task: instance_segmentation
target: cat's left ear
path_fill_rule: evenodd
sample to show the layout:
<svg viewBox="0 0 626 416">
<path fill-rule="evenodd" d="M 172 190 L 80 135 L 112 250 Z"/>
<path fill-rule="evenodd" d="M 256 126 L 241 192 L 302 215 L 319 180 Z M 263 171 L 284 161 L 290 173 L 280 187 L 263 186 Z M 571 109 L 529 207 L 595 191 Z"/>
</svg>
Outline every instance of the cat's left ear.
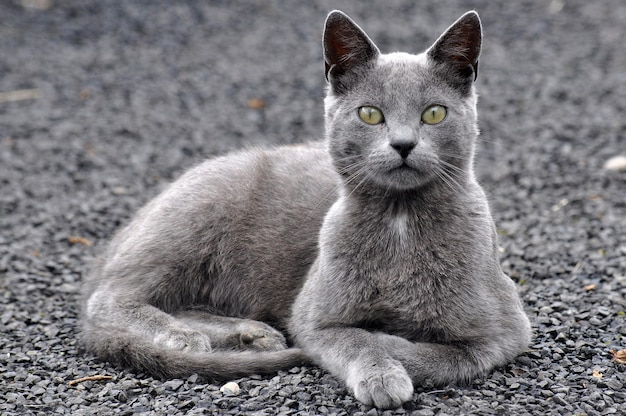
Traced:
<svg viewBox="0 0 626 416">
<path fill-rule="evenodd" d="M 331 82 L 354 69 L 367 63 L 379 55 L 379 50 L 363 30 L 346 15 L 340 11 L 337 10 L 330 12 L 326 20 L 323 41 L 326 79 Z"/>
<path fill-rule="evenodd" d="M 441 37 L 428 49 L 427 54 L 437 63 L 445 65 L 454 70 L 456 74 L 467 80 L 475 81 L 478 73 L 478 59 L 480 54 L 482 41 L 482 29 L 479 16 L 474 10 L 466 13 L 447 29 Z"/>
</svg>

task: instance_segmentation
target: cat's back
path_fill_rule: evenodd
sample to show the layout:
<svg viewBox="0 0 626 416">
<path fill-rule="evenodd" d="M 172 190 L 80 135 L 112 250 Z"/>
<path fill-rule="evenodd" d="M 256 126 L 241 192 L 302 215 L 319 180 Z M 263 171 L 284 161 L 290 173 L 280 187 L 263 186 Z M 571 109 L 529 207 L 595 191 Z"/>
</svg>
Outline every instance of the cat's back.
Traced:
<svg viewBox="0 0 626 416">
<path fill-rule="evenodd" d="M 220 299 L 237 298 L 240 285 L 248 285 L 251 293 L 271 291 L 284 294 L 296 289 L 316 255 L 318 234 L 325 214 L 337 197 L 338 179 L 324 145 L 315 143 L 287 146 L 270 149 L 249 149 L 206 160 L 184 174 L 138 212 L 128 225 L 117 233 L 85 287 L 87 295 L 102 284 L 129 288 L 149 283 L 155 287 L 179 275 L 200 276 L 208 273 L 216 277 L 206 280 L 206 287 L 192 289 L 197 293 L 206 293 L 210 298 L 218 284 Z M 252 306 L 246 306 L 244 311 L 224 311 L 254 317 L 279 314 L 266 311 L 267 306 L 255 313 Z M 239 305 L 243 303 L 234 301 L 226 304 Z"/>
<path fill-rule="evenodd" d="M 206 161 L 179 179 L 163 196 L 165 200 L 190 200 L 189 209 L 202 211 L 207 216 L 206 209 L 211 208 L 214 213 L 220 213 L 232 216 L 244 215 L 249 219 L 261 221 L 264 213 L 271 213 L 271 219 L 286 220 L 289 216 L 315 213 L 320 204 L 325 205 L 334 201 L 338 183 L 338 177 L 332 166 L 330 158 L 322 143 L 315 143 L 285 146 L 269 149 L 251 149 L 241 151 Z"/>
<path fill-rule="evenodd" d="M 334 193 L 338 184 L 338 178 L 331 165 L 330 159 L 322 144 L 316 142 L 309 144 L 295 145 L 266 149 L 248 149 L 209 159 L 194 167 L 185 173 L 139 211 L 126 229 L 148 226 L 155 232 L 162 227 L 171 228 L 177 221 L 187 221 L 189 216 L 196 218 L 195 224 L 201 223 L 200 219 L 218 217 L 222 220 L 243 215 L 250 216 L 268 209 L 273 209 L 273 216 L 277 217 L 293 208 L 311 209 L 322 199 L 334 200 Z M 134 234 L 135 232 L 122 231 L 122 234 Z M 195 225 L 189 222 L 185 228 Z"/>
</svg>

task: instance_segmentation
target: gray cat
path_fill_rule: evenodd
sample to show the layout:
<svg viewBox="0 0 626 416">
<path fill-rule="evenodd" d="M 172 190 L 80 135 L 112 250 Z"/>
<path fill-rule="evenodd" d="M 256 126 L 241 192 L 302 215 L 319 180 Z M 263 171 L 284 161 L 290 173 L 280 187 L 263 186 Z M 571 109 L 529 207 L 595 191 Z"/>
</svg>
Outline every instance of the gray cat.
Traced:
<svg viewBox="0 0 626 416">
<path fill-rule="evenodd" d="M 264 150 L 244 151 L 204 162 L 188 172 L 137 213 L 133 221 L 116 235 L 86 282 L 82 334 L 87 349 L 103 359 L 162 377 L 180 377 L 194 373 L 217 379 L 272 372 L 313 361 L 341 379 L 362 403 L 392 409 L 411 399 L 414 384 L 429 380 L 437 384 L 467 381 L 514 358 L 529 345 L 530 328 L 513 283 L 500 269 L 496 234 L 485 195 L 474 177 L 473 156 L 477 134 L 475 85 L 482 35 L 478 14 L 469 11 L 455 23 L 422 55 L 382 54 L 365 33 L 343 13 L 334 10 L 327 18 L 323 41 L 327 81 L 326 142 Z"/>
</svg>

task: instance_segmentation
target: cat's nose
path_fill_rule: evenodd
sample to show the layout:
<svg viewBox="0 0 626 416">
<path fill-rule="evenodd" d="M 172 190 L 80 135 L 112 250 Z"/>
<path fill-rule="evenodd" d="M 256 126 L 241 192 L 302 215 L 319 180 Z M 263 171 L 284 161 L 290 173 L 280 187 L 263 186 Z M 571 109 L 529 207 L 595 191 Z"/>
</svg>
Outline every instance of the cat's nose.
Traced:
<svg viewBox="0 0 626 416">
<path fill-rule="evenodd" d="M 391 147 L 398 152 L 402 159 L 406 159 L 410 153 L 416 145 L 416 141 L 412 139 L 397 139 L 390 143 Z"/>
</svg>

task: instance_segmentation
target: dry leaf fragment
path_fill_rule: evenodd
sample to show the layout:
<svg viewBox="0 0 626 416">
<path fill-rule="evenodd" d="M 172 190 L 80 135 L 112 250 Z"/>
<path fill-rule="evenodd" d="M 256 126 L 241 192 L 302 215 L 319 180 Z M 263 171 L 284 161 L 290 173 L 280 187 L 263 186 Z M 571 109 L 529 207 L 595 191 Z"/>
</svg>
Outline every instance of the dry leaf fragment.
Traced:
<svg viewBox="0 0 626 416">
<path fill-rule="evenodd" d="M 76 236 L 70 236 L 72 237 L 68 237 L 68 242 L 71 244 L 81 244 L 89 247 L 93 245 L 93 241 L 90 240 L 84 237 Z"/>
<path fill-rule="evenodd" d="M 21 0 L 21 3 L 22 7 L 29 9 L 34 9 L 42 11 L 46 11 L 52 7 L 52 0 Z"/>
<path fill-rule="evenodd" d="M 594 290 L 597 286 L 597 284 L 590 284 L 585 286 L 582 288 L 586 291 L 590 291 Z"/>
<path fill-rule="evenodd" d="M 264 109 L 266 105 L 265 101 L 263 99 L 257 98 L 253 98 L 249 100 L 248 101 L 247 106 L 252 109 L 259 110 Z"/>
<path fill-rule="evenodd" d="M 601 379 L 603 378 L 603 374 L 598 371 L 593 371 L 592 376 L 596 378 Z"/>
<path fill-rule="evenodd" d="M 24 89 L 22 90 L 17 90 L 5 92 L 0 92 L 0 103 L 9 102 L 14 102 L 35 99 L 39 97 L 40 93 L 38 89 Z"/>
<path fill-rule="evenodd" d="M 114 377 L 106 375 L 105 375 L 96 375 L 92 376 L 89 376 L 76 379 L 72 380 L 67 383 L 70 387 L 71 386 L 84 382 L 89 381 L 93 381 L 110 380 Z"/>
<path fill-rule="evenodd" d="M 79 93 L 79 95 L 80 99 L 84 101 L 90 98 L 91 98 L 91 92 L 87 89 L 82 89 Z"/>
<path fill-rule="evenodd" d="M 623 349 L 618 351 L 612 350 L 610 350 L 610 352 L 613 357 L 613 361 L 620 364 L 626 364 L 626 349 Z"/>
</svg>

